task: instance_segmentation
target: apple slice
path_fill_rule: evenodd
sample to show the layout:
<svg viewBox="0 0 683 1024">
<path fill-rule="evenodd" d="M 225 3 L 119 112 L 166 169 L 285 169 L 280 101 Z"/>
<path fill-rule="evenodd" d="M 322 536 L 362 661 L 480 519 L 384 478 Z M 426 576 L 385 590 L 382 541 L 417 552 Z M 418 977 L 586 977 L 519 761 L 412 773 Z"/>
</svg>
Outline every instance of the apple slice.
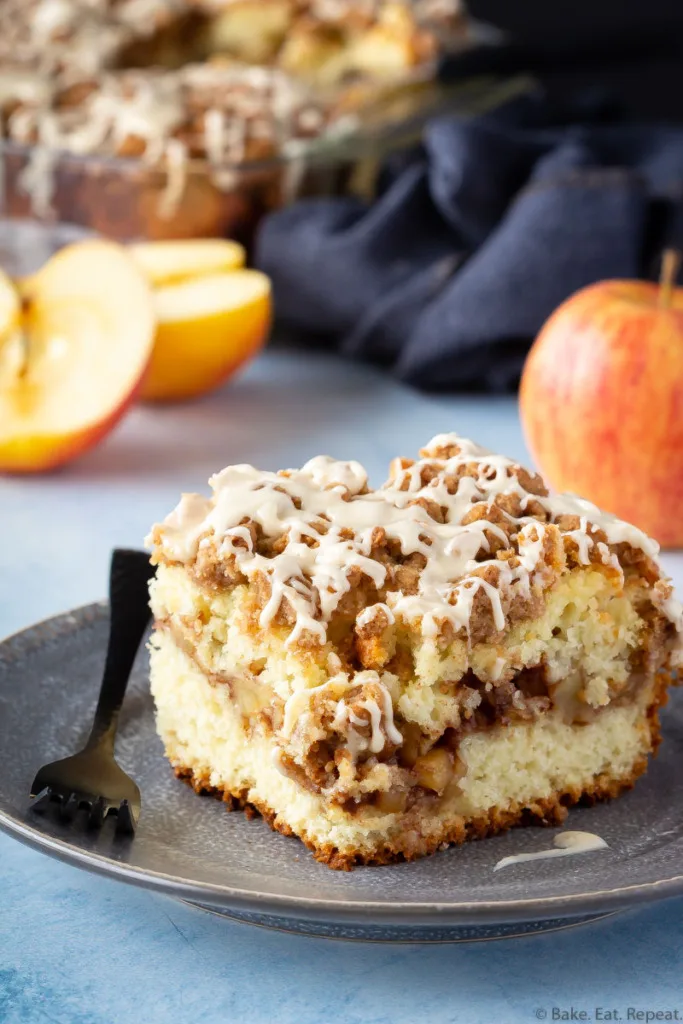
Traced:
<svg viewBox="0 0 683 1024">
<path fill-rule="evenodd" d="M 184 280 L 210 274 L 232 271 L 243 267 L 246 260 L 245 249 L 238 243 L 230 240 L 218 239 L 186 240 L 149 242 L 130 244 L 129 250 L 133 258 L 154 287 L 178 283 Z"/>
<path fill-rule="evenodd" d="M 23 295 L 23 309 L 16 328 L 0 340 L 0 471 L 35 472 L 59 466 L 91 447 L 116 424 L 135 396 L 151 354 L 154 336 L 154 310 L 149 284 L 126 250 L 110 242 L 89 239 L 61 249 L 31 280 L 31 290 Z M 0 310 L 9 301 L 0 287 Z"/>
<path fill-rule="evenodd" d="M 8 343 L 20 327 L 21 317 L 21 296 L 14 284 L 7 274 L 0 269 L 0 346 Z"/>
<path fill-rule="evenodd" d="M 157 322 L 157 334 L 150 367 L 142 387 L 142 397 L 149 400 L 177 400 L 197 396 L 217 387 L 239 366 L 256 353 L 267 338 L 272 320 L 271 286 L 267 276 L 255 270 L 240 270 L 230 273 L 209 275 L 157 289 L 154 294 Z"/>
</svg>

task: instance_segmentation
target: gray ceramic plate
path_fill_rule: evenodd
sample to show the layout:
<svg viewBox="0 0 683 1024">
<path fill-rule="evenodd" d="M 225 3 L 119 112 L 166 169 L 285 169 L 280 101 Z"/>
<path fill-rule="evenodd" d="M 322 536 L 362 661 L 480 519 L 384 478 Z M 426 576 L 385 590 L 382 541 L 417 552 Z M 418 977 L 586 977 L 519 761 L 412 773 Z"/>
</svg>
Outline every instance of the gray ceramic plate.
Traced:
<svg viewBox="0 0 683 1024">
<path fill-rule="evenodd" d="M 616 802 L 570 812 L 569 827 L 598 833 L 609 843 L 609 850 L 569 858 L 521 864 L 493 873 L 494 864 L 505 855 L 550 847 L 556 830 L 529 828 L 450 850 L 418 862 L 338 873 L 316 863 L 299 842 L 271 832 L 262 820 L 247 821 L 241 813 L 228 814 L 218 801 L 199 797 L 172 775 L 154 729 L 153 708 L 146 681 L 146 657 L 141 655 L 124 706 L 117 750 L 123 767 L 137 779 L 143 794 L 142 819 L 134 841 L 115 838 L 109 826 L 97 834 L 31 813 L 27 793 L 38 766 L 73 751 L 84 741 L 99 684 L 107 633 L 107 606 L 93 605 L 45 622 L 0 643 L 0 827 L 29 844 L 76 865 L 155 890 L 250 923 L 294 931 L 345 938 L 415 941 L 437 941 L 508 936 L 580 923 L 642 901 L 683 894 L 683 694 L 677 693 L 665 712 L 663 751 L 634 790 Z"/>
</svg>

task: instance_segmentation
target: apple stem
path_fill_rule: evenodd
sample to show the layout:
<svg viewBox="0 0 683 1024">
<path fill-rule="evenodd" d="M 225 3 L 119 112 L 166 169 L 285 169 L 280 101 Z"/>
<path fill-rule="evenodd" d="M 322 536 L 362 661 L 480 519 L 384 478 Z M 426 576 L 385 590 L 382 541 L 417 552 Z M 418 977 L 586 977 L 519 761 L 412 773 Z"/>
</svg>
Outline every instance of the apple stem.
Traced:
<svg viewBox="0 0 683 1024">
<path fill-rule="evenodd" d="M 676 280 L 681 261 L 681 254 L 678 250 L 672 249 L 668 249 L 663 252 L 659 283 L 660 287 L 659 302 L 661 308 L 669 308 L 671 303 Z"/>
</svg>

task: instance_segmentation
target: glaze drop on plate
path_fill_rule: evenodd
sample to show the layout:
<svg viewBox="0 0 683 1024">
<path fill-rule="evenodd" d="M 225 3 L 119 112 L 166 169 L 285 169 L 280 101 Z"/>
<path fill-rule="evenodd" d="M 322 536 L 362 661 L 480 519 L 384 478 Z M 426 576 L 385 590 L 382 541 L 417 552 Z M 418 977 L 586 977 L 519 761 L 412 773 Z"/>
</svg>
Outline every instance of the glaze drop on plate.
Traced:
<svg viewBox="0 0 683 1024">
<path fill-rule="evenodd" d="M 514 864 L 543 859 L 555 858 L 607 849 L 608 845 L 605 840 L 595 834 L 581 831 L 567 831 L 554 837 L 554 848 L 531 853 L 526 853 L 508 856 L 501 859 L 494 867 L 494 871 Z"/>
</svg>

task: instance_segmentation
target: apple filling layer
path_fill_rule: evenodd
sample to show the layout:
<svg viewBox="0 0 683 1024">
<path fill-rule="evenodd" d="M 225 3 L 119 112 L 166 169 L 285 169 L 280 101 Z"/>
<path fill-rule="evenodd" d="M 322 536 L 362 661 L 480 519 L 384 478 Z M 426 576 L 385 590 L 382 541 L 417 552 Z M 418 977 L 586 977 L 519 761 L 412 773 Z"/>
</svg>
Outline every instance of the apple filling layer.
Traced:
<svg viewBox="0 0 683 1024">
<path fill-rule="evenodd" d="M 301 469 L 272 474 L 237 465 L 212 478 L 213 498 L 188 495 L 150 538 L 158 568 L 150 596 L 157 626 L 153 641 L 152 678 L 160 731 L 173 766 L 197 785 L 259 808 L 277 828 L 300 835 L 320 858 L 338 866 L 416 856 L 450 842 L 508 827 L 530 815 L 555 820 L 581 796 L 613 796 L 643 771 L 658 738 L 657 710 L 680 654 L 680 609 L 658 565 L 656 544 L 637 530 L 573 496 L 549 496 L 540 478 L 451 434 L 433 440 L 418 462 L 396 460 L 388 484 L 372 492 L 361 465 L 317 458 Z"/>
<path fill-rule="evenodd" d="M 570 726 L 582 726 L 598 718 L 608 706 L 653 699 L 657 674 L 666 664 L 667 619 L 655 612 L 648 622 L 615 587 L 611 577 L 593 569 L 578 570 L 560 581 L 548 597 L 545 615 L 514 630 L 496 648 L 495 661 L 483 644 L 468 653 L 477 668 L 461 668 L 468 651 L 458 650 L 458 640 L 441 652 L 428 642 L 411 646 L 409 636 L 398 637 L 392 657 L 381 670 L 363 668 L 356 650 L 343 661 L 330 650 L 324 660 L 287 653 L 277 632 L 255 629 L 248 587 L 221 594 L 201 589 L 181 568 L 162 566 L 151 591 L 157 626 L 214 687 L 223 688 L 247 738 L 258 733 L 271 740 L 279 769 L 304 787 L 353 813 L 361 804 L 404 812 L 416 803 L 451 804 L 460 789 L 464 771 L 459 751 L 464 739 L 498 726 L 510 727 L 551 715 Z"/>
<path fill-rule="evenodd" d="M 567 807 L 582 798 L 593 799 L 616 796 L 643 772 L 658 740 L 657 706 L 663 695 L 664 680 L 658 680 L 651 695 L 641 688 L 629 703 L 613 704 L 582 725 L 568 724 L 560 713 L 549 712 L 534 719 L 499 724 L 463 736 L 454 755 L 449 747 L 438 744 L 409 770 L 369 756 L 358 773 L 358 799 L 334 800 L 299 767 L 283 759 L 281 749 L 264 728 L 246 729 L 243 713 L 225 685 L 212 684 L 166 632 L 157 632 L 151 652 L 152 690 L 157 708 L 158 728 L 176 775 L 187 778 L 198 792 L 214 792 L 231 807 L 257 808 L 275 829 L 302 839 L 318 859 L 336 868 L 413 858 L 434 852 L 446 843 L 457 843 L 531 821 L 558 823 L 564 819 Z"/>
</svg>

